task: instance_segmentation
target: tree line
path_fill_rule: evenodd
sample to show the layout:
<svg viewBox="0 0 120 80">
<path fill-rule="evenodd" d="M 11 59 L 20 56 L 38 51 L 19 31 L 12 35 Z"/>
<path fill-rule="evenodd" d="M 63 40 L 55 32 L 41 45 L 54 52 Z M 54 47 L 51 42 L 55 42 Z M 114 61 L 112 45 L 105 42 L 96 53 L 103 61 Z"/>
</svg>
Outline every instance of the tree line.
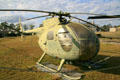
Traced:
<svg viewBox="0 0 120 80">
<path fill-rule="evenodd" d="M 108 24 L 101 26 L 94 24 L 95 25 L 101 28 L 97 28 L 94 26 L 84 23 L 84 25 L 85 25 L 90 28 L 95 28 L 96 31 L 101 31 L 108 32 L 110 28 L 116 28 L 120 27 L 120 25 L 116 25 L 114 26 L 110 24 Z"/>
<path fill-rule="evenodd" d="M 116 28 L 120 27 L 120 25 L 116 25 L 114 26 L 110 24 L 105 25 L 101 26 L 101 30 L 102 29 L 107 32 L 107 30 L 108 32 L 110 28 Z"/>
<path fill-rule="evenodd" d="M 20 35 L 20 25 L 19 24 L 9 23 L 5 22 L 1 22 L 0 25 L 0 37 L 9 36 L 15 36 Z M 32 24 L 28 26 L 28 25 L 25 24 L 23 25 L 22 26 L 24 30 L 28 30 L 29 28 L 29 30 L 34 28 L 36 26 Z"/>
<path fill-rule="evenodd" d="M 0 37 L 9 36 L 16 36 L 20 35 L 21 31 L 20 33 L 20 25 L 19 24 L 9 23 L 5 22 L 1 22 L 0 25 Z M 114 26 L 110 25 L 112 24 L 106 24 L 108 25 L 98 26 L 102 29 L 97 29 L 96 27 L 96 31 L 102 31 L 100 30 L 109 31 L 109 29 L 115 27 L 113 28 L 117 28 L 120 27 L 120 25 Z M 28 26 L 29 25 L 24 24 L 22 25 L 24 32 L 26 30 L 30 30 L 34 28 L 36 26 L 32 24 Z M 91 27 L 91 26 L 87 24 L 83 24 L 89 27 Z M 40 24 L 39 27 L 42 27 L 44 25 Z M 92 27 L 94 28 L 93 25 Z M 96 25 L 96 24 L 95 23 L 95 25 Z"/>
</svg>

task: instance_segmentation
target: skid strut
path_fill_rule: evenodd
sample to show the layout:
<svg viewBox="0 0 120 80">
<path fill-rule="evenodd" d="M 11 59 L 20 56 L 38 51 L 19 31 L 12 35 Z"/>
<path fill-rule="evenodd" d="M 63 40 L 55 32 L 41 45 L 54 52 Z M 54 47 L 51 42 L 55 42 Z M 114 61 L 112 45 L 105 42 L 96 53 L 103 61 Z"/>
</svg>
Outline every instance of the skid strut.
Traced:
<svg viewBox="0 0 120 80">
<path fill-rule="evenodd" d="M 83 73 L 81 76 L 78 76 L 74 77 L 62 72 L 60 72 L 65 61 L 65 59 L 61 59 L 59 66 L 58 65 L 57 69 L 54 69 L 47 66 L 43 64 L 41 64 L 42 59 L 45 57 L 46 53 L 44 52 L 36 64 L 37 64 L 37 66 L 41 67 L 41 70 L 43 68 L 49 72 L 53 73 L 57 73 L 60 74 L 61 77 L 67 78 L 67 80 L 79 80 L 83 78 L 84 77 Z"/>
<path fill-rule="evenodd" d="M 65 61 L 65 59 L 61 59 L 60 64 L 57 69 L 57 70 L 50 68 L 40 63 L 45 56 L 47 54 L 44 52 L 40 58 L 37 63 L 37 65 L 40 65 L 41 66 L 54 72 L 59 72 L 62 68 L 63 65 Z"/>
</svg>

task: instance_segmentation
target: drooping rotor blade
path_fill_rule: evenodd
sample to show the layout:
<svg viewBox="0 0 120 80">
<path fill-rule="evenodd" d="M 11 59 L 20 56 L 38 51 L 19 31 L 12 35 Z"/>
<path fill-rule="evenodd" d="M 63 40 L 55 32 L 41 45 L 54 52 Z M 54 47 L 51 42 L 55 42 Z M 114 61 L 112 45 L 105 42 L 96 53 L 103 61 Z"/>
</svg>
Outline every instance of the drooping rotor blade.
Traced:
<svg viewBox="0 0 120 80">
<path fill-rule="evenodd" d="M 90 15 L 102 15 L 104 14 L 100 14 L 88 13 L 76 12 L 70 12 L 70 14 L 79 14 Z"/>
<path fill-rule="evenodd" d="M 72 16 L 70 17 L 81 21 L 82 21 L 95 27 L 104 31 L 105 31 L 105 30 L 101 28 L 94 24 L 92 24 L 92 23 L 79 18 Z"/>
<path fill-rule="evenodd" d="M 26 19 L 26 20 L 30 20 L 34 19 L 39 18 L 50 16 L 51 15 L 46 15 L 42 16 L 39 16 L 31 18 Z"/>
<path fill-rule="evenodd" d="M 36 12 L 47 13 L 51 13 L 53 12 L 47 11 L 37 10 L 33 10 L 21 9 L 0 9 L 0 11 L 19 11 L 32 12 Z"/>
<path fill-rule="evenodd" d="M 120 18 L 120 15 L 105 15 L 101 16 L 91 16 L 87 18 L 89 19 L 103 19 L 116 18 Z"/>
</svg>

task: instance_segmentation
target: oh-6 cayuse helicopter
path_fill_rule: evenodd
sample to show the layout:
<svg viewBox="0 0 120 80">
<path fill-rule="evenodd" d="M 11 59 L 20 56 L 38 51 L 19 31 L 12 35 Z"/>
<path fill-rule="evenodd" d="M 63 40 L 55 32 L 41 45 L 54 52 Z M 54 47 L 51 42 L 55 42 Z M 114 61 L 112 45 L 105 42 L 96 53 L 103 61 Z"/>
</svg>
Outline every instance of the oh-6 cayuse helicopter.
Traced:
<svg viewBox="0 0 120 80">
<path fill-rule="evenodd" d="M 38 42 L 40 47 L 44 52 L 41 57 L 38 61 L 37 64 L 40 66 L 44 67 L 44 68 L 49 70 L 53 72 L 60 72 L 63 65 L 66 60 L 71 60 L 84 61 L 88 61 L 96 56 L 99 50 L 99 44 L 100 46 L 99 40 L 94 32 L 88 27 L 86 25 L 74 22 L 71 21 L 72 18 L 86 23 L 100 29 L 99 27 L 89 22 L 79 18 L 70 15 L 74 14 L 78 14 L 95 15 L 100 15 L 98 16 L 94 16 L 87 18 L 89 19 L 93 19 L 110 18 L 116 18 L 120 17 L 120 15 L 116 15 L 110 16 L 98 14 L 86 13 L 73 13 L 61 12 L 52 12 L 48 11 L 34 10 L 16 9 L 0 9 L 0 11 L 19 11 L 34 12 L 47 13 L 48 15 L 33 17 L 35 18 L 26 19 L 29 20 L 43 17 L 52 16 L 52 17 L 43 21 L 43 27 L 38 28 L 31 30 L 25 31 L 21 30 L 23 34 L 24 33 L 35 33 L 38 35 L 39 39 L 39 41 Z M 46 66 L 42 64 L 41 63 L 42 60 L 46 54 L 47 54 L 54 57 L 61 59 L 60 63 L 57 69 L 53 69 Z M 68 78 L 70 79 L 80 79 L 80 77 L 72 77 L 64 74 L 64 76 L 70 77 Z"/>
</svg>

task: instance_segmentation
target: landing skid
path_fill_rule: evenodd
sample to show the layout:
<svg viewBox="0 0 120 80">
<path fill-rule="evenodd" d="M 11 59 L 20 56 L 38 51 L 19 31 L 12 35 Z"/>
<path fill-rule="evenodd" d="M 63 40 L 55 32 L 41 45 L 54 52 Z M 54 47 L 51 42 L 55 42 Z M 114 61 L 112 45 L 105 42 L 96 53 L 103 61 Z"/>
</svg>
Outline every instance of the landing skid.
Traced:
<svg viewBox="0 0 120 80">
<path fill-rule="evenodd" d="M 76 71 L 71 71 L 65 68 L 62 68 L 60 72 L 59 72 L 55 69 L 57 69 L 57 66 L 52 64 L 43 64 L 45 65 L 41 64 L 37 64 L 36 66 L 38 70 L 45 72 L 47 72 L 53 75 L 59 75 L 59 77 L 60 77 L 64 80 L 79 80 L 83 79 L 84 75 L 83 74 Z"/>
<path fill-rule="evenodd" d="M 66 69 L 62 67 L 65 61 L 65 59 L 61 59 L 60 63 L 58 67 L 52 64 L 41 64 L 41 62 L 45 56 L 47 54 L 44 52 L 38 61 L 36 66 L 38 70 L 45 72 L 48 72 L 52 74 L 56 74 L 60 76 L 58 77 L 60 77 L 64 80 L 78 80 L 82 79 L 84 75 L 78 72 L 75 72 L 74 70 L 74 72 Z"/>
</svg>

